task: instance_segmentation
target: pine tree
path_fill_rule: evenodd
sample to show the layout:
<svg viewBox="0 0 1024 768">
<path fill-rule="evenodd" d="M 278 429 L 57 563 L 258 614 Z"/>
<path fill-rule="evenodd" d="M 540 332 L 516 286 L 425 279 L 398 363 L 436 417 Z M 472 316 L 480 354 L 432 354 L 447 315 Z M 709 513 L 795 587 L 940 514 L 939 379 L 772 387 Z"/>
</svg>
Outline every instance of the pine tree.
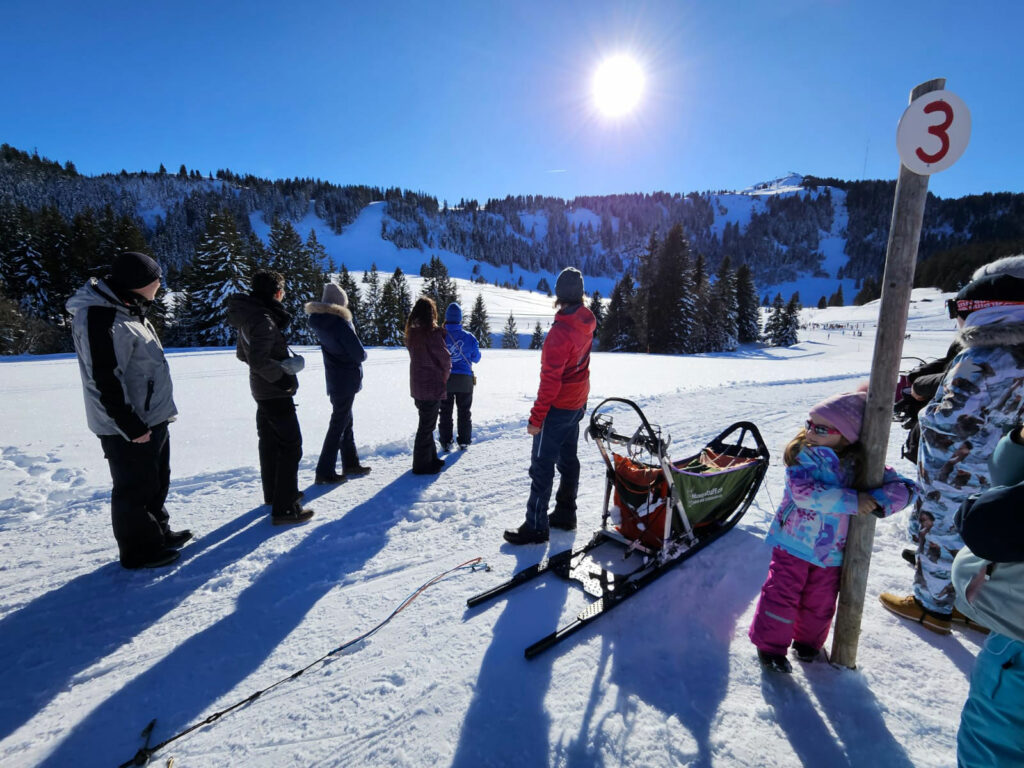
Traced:
<svg viewBox="0 0 1024 768">
<path fill-rule="evenodd" d="M 712 351 L 717 320 L 713 313 L 710 282 L 706 269 L 706 264 L 703 254 L 698 254 L 693 272 L 693 285 L 692 294 L 694 302 L 692 340 L 687 351 L 700 353 Z"/>
<path fill-rule="evenodd" d="M 377 317 L 377 335 L 379 339 L 379 343 L 385 346 L 404 346 L 404 331 L 407 318 L 412 306 L 411 294 L 405 277 L 400 268 L 396 268 L 395 272 L 385 283 L 381 292 L 380 308 Z"/>
<path fill-rule="evenodd" d="M 791 346 L 796 344 L 800 341 L 798 336 L 801 306 L 799 302 L 799 294 L 795 292 L 785 307 L 782 324 L 782 342 L 781 346 Z"/>
<path fill-rule="evenodd" d="M 338 285 L 345 291 L 348 301 L 348 308 L 352 314 L 354 323 L 358 329 L 360 325 L 361 315 L 361 299 L 360 292 L 357 285 L 344 264 L 342 264 L 338 273 Z"/>
<path fill-rule="evenodd" d="M 824 309 L 828 306 L 826 297 L 823 294 L 819 299 L 817 306 L 818 309 Z"/>
<path fill-rule="evenodd" d="M 246 292 L 249 286 L 250 276 L 249 264 L 232 213 L 226 209 L 211 216 L 204 235 L 198 246 L 189 272 L 187 296 L 181 308 L 186 314 L 178 315 L 178 319 L 187 325 L 196 345 L 204 346 L 224 346 L 233 343 L 234 331 L 226 322 L 226 298 L 232 294 Z"/>
<path fill-rule="evenodd" d="M 513 314 L 510 312 L 503 331 L 502 344 L 502 349 L 520 349 L 517 327 Z"/>
<path fill-rule="evenodd" d="M 610 351 L 635 351 L 639 349 L 633 309 L 635 290 L 631 276 L 627 273 L 615 284 L 599 338 L 600 349 Z"/>
<path fill-rule="evenodd" d="M 530 342 L 529 349 L 533 350 L 537 350 L 542 348 L 545 336 L 545 335 L 538 320 L 535 325 L 535 327 Z"/>
<path fill-rule="evenodd" d="M 363 343 L 372 346 L 381 344 L 378 333 L 378 316 L 381 300 L 381 288 L 379 274 L 375 263 L 372 263 L 370 271 L 363 274 L 362 280 L 365 290 L 361 301 L 362 313 L 362 323 L 360 327 L 364 332 Z"/>
<path fill-rule="evenodd" d="M 831 295 L 828 301 L 828 306 L 844 306 L 845 303 L 841 284 L 839 284 L 836 292 Z"/>
<path fill-rule="evenodd" d="M 752 343 L 758 341 L 760 337 L 760 324 L 759 301 L 757 291 L 750 268 L 745 263 L 736 272 L 737 335 L 738 341 L 742 343 Z"/>
<path fill-rule="evenodd" d="M 325 277 L 320 263 L 315 262 L 308 249 L 291 223 L 286 220 L 275 220 L 270 231 L 268 252 L 270 269 L 280 272 L 285 278 L 285 295 L 282 303 L 293 320 L 288 329 L 288 340 L 298 343 L 316 343 L 316 337 L 309 328 L 304 308 L 306 301 L 320 298 Z"/>
<path fill-rule="evenodd" d="M 489 327 L 488 316 L 482 296 L 483 295 L 478 293 L 471 312 L 469 323 L 467 329 L 477 340 L 481 348 L 490 348 L 492 345 L 491 333 Z"/>
<path fill-rule="evenodd" d="M 785 332 L 785 308 L 780 294 L 777 294 L 772 304 L 764 326 L 764 336 L 765 342 L 771 346 L 780 346 L 784 345 Z"/>
<path fill-rule="evenodd" d="M 442 317 L 450 303 L 460 303 L 457 285 L 449 276 L 448 270 L 439 257 L 432 255 L 430 261 L 422 275 L 426 279 L 421 291 L 422 295 L 433 299 L 439 313 Z"/>
<path fill-rule="evenodd" d="M 591 300 L 588 306 L 591 311 L 594 315 L 596 320 L 595 335 L 599 335 L 606 316 L 606 310 L 599 291 L 595 290 L 592 295 Z"/>
<path fill-rule="evenodd" d="M 731 351 L 737 349 L 739 330 L 737 276 L 732 270 L 729 256 L 725 255 L 720 265 L 717 280 L 712 288 L 711 295 L 714 340 L 713 351 Z"/>
</svg>

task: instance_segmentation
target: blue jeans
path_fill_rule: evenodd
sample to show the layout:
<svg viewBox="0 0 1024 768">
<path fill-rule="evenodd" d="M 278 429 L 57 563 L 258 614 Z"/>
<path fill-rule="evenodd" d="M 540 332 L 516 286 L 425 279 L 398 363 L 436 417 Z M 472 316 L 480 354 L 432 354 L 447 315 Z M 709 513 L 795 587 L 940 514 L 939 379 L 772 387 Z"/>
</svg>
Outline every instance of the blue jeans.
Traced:
<svg viewBox="0 0 1024 768">
<path fill-rule="evenodd" d="M 556 495 L 555 514 L 564 519 L 575 520 L 576 510 L 576 496 L 579 480 L 580 466 L 577 456 L 577 446 L 579 434 L 579 423 L 583 417 L 585 409 L 567 410 L 551 407 L 543 423 L 540 433 L 534 436 L 529 474 L 531 481 L 531 489 L 527 507 L 526 522 L 529 527 L 537 531 L 548 531 L 547 511 L 552 489 L 555 467 L 561 477 Z"/>
</svg>

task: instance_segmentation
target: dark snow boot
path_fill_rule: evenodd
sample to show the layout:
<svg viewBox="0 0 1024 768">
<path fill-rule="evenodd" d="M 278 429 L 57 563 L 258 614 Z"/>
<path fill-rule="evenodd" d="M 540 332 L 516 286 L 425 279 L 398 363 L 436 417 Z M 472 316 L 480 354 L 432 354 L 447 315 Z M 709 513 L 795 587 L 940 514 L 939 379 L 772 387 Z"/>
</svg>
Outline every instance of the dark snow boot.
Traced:
<svg viewBox="0 0 1024 768">
<path fill-rule="evenodd" d="M 576 529 L 576 522 L 575 518 L 571 518 L 554 513 L 548 516 L 548 522 L 550 528 L 558 529 L 568 531 L 572 531 Z"/>
<path fill-rule="evenodd" d="M 328 474 L 323 475 L 317 474 L 315 478 L 315 485 L 338 485 L 346 482 L 347 478 L 342 475 L 338 475 L 335 471 Z"/>
<path fill-rule="evenodd" d="M 544 543 L 548 541 L 549 536 L 547 531 L 538 531 L 530 527 L 525 523 L 517 529 L 506 529 L 503 535 L 504 539 L 509 543 L 515 545 L 539 543 Z"/>
<path fill-rule="evenodd" d="M 180 557 L 180 552 L 175 549 L 163 549 L 150 555 L 141 557 L 133 560 L 126 560 L 122 559 L 121 564 L 125 569 L 143 569 L 163 567 L 170 565 L 177 561 Z"/>
<path fill-rule="evenodd" d="M 315 514 L 312 509 L 302 507 L 300 502 L 296 501 L 285 513 L 272 515 L 272 523 L 276 526 L 298 524 L 307 522 Z"/>
<path fill-rule="evenodd" d="M 367 466 L 358 464 L 343 471 L 342 477 L 347 478 L 345 479 L 364 476 L 371 472 L 371 468 Z"/>
<path fill-rule="evenodd" d="M 186 528 L 180 531 L 173 531 L 169 530 L 164 533 L 164 543 L 167 548 L 177 549 L 182 547 L 185 543 L 193 538 L 192 532 Z"/>
<path fill-rule="evenodd" d="M 784 655 L 769 653 L 758 649 L 758 659 L 762 667 L 765 671 L 782 673 L 792 673 L 792 667 L 788 659 Z"/>
<path fill-rule="evenodd" d="M 802 662 L 813 662 L 819 657 L 820 649 L 805 643 L 794 641 L 792 647 L 798 660 Z"/>
<path fill-rule="evenodd" d="M 908 563 L 912 566 L 916 568 L 916 550 L 911 549 L 903 549 L 901 553 L 901 557 Z"/>
</svg>

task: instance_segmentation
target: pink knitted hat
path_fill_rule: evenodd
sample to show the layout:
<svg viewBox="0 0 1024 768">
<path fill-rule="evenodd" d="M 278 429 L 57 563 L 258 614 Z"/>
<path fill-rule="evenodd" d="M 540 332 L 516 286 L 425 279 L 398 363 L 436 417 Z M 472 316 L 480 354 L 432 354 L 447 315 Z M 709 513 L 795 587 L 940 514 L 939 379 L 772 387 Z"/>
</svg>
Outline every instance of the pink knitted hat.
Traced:
<svg viewBox="0 0 1024 768">
<path fill-rule="evenodd" d="M 810 415 L 812 420 L 820 418 L 826 421 L 837 429 L 851 443 L 858 442 L 867 396 L 866 390 L 835 395 L 827 398 L 811 408 Z"/>
</svg>

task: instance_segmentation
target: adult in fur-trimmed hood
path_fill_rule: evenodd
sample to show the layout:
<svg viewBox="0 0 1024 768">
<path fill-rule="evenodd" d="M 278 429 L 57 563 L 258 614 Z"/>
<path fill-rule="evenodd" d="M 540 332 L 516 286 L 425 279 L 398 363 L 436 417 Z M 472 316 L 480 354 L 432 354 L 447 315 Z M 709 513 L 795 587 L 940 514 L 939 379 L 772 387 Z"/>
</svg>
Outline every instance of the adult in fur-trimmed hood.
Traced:
<svg viewBox="0 0 1024 768">
<path fill-rule="evenodd" d="M 960 326 L 955 342 L 962 349 L 950 363 L 933 398 L 920 414 L 921 440 L 918 458 L 919 485 L 923 491 L 911 517 L 910 533 L 918 544 L 913 595 L 902 597 L 884 592 L 879 598 L 887 609 L 941 634 L 949 634 L 951 621 L 966 623 L 965 618 L 954 606 L 954 590 L 950 578 L 952 561 L 964 544 L 954 522 L 954 515 L 968 495 L 986 490 L 991 484 L 989 461 L 1000 439 L 1020 421 L 1024 401 L 1024 255 L 999 259 L 976 270 L 971 281 L 949 305 Z"/>
<path fill-rule="evenodd" d="M 332 405 L 332 414 L 316 469 L 316 483 L 321 484 L 334 484 L 342 482 L 351 477 L 365 475 L 371 470 L 360 463 L 354 440 L 352 409 L 355 395 L 362 387 L 362 363 L 366 358 L 366 353 L 357 335 L 345 291 L 333 283 L 326 283 L 320 302 L 312 301 L 305 304 L 305 310 L 309 317 L 309 324 L 319 340 L 324 360 L 327 392 Z M 340 454 L 343 473 L 338 474 L 335 468 Z"/>
</svg>

